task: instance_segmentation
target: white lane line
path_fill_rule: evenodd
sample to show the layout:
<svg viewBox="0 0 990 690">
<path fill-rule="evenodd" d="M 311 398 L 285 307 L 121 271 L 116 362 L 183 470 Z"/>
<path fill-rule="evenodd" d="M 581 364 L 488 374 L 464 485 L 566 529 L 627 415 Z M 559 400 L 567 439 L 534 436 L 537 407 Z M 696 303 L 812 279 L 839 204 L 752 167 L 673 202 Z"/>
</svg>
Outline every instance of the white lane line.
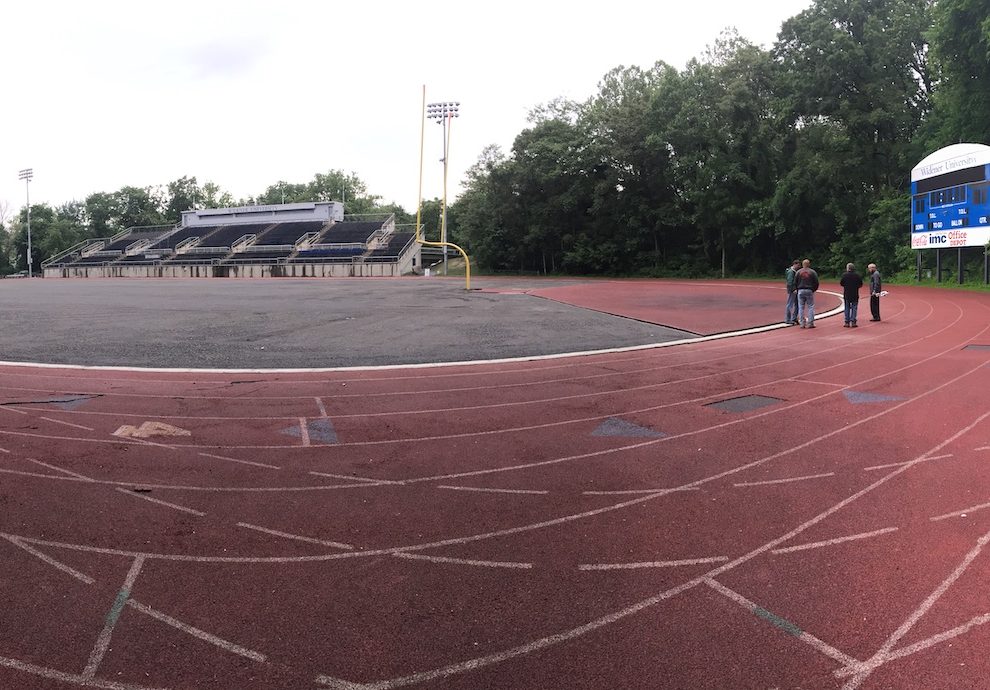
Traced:
<svg viewBox="0 0 990 690">
<path fill-rule="evenodd" d="M 861 685 L 878 668 L 886 663 L 889 655 L 898 641 L 902 639 L 927 613 L 950 587 L 960 578 L 979 555 L 990 540 L 990 532 L 986 532 L 978 539 L 976 544 L 964 557 L 950 575 L 931 592 L 901 625 L 888 638 L 878 651 L 869 659 L 857 665 L 848 666 L 855 674 L 843 685 L 843 690 L 853 690 Z"/>
<path fill-rule="evenodd" d="M 887 662 L 909 656 L 968 632 L 973 628 L 990 622 L 990 613 L 975 617 L 964 624 L 925 639 L 908 646 L 891 651 L 886 657 Z M 854 671 L 850 669 L 843 669 L 842 674 L 851 675 Z"/>
<path fill-rule="evenodd" d="M 614 495 L 625 495 L 648 494 L 660 492 L 664 492 L 673 493 L 685 491 L 699 491 L 701 487 L 677 487 L 668 489 L 662 488 L 627 490 L 618 490 L 584 491 L 581 495 L 611 496 Z"/>
<path fill-rule="evenodd" d="M 797 445 L 753 461 L 695 481 L 677 488 L 660 491 L 595 509 L 535 523 L 452 539 L 389 549 L 371 550 L 354 553 L 288 557 L 255 557 L 191 556 L 187 554 L 143 553 L 31 538 L 21 535 L 11 535 L 33 544 L 97 553 L 106 553 L 131 557 L 140 555 L 163 560 L 197 562 L 302 562 L 332 560 L 337 558 L 375 556 L 404 551 L 421 550 L 488 539 L 541 529 L 627 508 L 674 492 L 708 484 L 802 450 L 859 426 L 873 421 L 962 380 L 972 378 L 972 374 L 988 365 L 980 364 L 960 375 L 928 389 L 915 398 L 901 402 Z M 726 569 L 733 568 L 791 538 L 912 467 L 910 463 L 894 470 L 824 513 L 761 548 L 728 564 Z M 980 416 L 971 424 L 919 456 L 916 462 L 922 462 L 932 453 L 937 453 L 990 417 L 990 412 Z M 367 485 L 350 484 L 334 488 L 360 488 Z M 294 490 L 317 490 L 325 487 L 302 487 Z M 724 570 L 716 568 L 709 575 L 716 576 Z M 601 455 L 601 451 L 578 457 Z M 631 446 L 633 447 L 646 445 L 652 441 Z M 57 477 L 69 481 L 76 481 L 71 478 Z"/>
<path fill-rule="evenodd" d="M 10 450 L 0 447 L 0 453 L 10 454 L 11 452 Z"/>
<path fill-rule="evenodd" d="M 96 581 L 87 575 L 76 570 L 67 565 L 60 562 L 44 553 L 17 539 L 9 536 L 2 537 L 15 546 L 27 552 L 46 563 L 67 574 L 89 585 L 93 585 Z"/>
<path fill-rule="evenodd" d="M 846 542 L 870 538 L 898 530 L 898 527 L 889 527 L 870 532 L 855 534 L 822 541 L 797 545 L 773 550 L 771 554 L 781 554 L 825 547 Z"/>
<path fill-rule="evenodd" d="M 833 387 L 839 389 L 844 389 L 848 387 L 846 384 L 842 384 L 830 382 L 816 381 L 800 378 L 801 375 L 787 379 L 789 381 L 795 383 L 800 383 Z"/>
<path fill-rule="evenodd" d="M 990 450 L 990 446 L 982 446 L 984 447 L 979 447 L 973 450 L 978 451 L 985 451 Z"/>
<path fill-rule="evenodd" d="M 25 416 L 29 414 L 23 410 L 19 410 L 13 407 L 5 405 L 0 405 L 0 410 L 3 410 L 18 414 Z"/>
<path fill-rule="evenodd" d="M 866 471 L 871 471 L 888 469 L 902 466 L 908 464 L 907 462 L 901 462 L 897 463 L 892 463 L 867 467 L 863 468 Z M 926 458 L 924 462 L 939 460 L 954 457 L 954 454 L 946 454 L 942 455 L 936 456 Z M 914 464 L 920 464 L 919 462 Z"/>
<path fill-rule="evenodd" d="M 217 493 L 259 493 L 302 492 L 364 488 L 373 485 L 362 483 L 353 483 L 334 485 L 261 487 L 254 486 L 248 487 L 235 487 L 155 484 L 147 482 L 118 481 L 94 479 L 84 480 L 74 477 L 6 469 L 0 469 L 0 473 L 61 481 L 88 481 L 92 483 L 113 486 L 122 486 L 126 488 L 144 488 L 166 490 L 174 490 Z M 384 484 L 399 484 L 405 482 L 380 482 Z"/>
<path fill-rule="evenodd" d="M 190 635 L 234 654 L 262 663 L 266 662 L 266 656 L 258 652 L 245 648 L 182 622 L 135 600 L 128 600 L 127 605 L 140 612 Z"/>
<path fill-rule="evenodd" d="M 33 463 L 78 479 L 90 482 L 96 482 L 93 478 L 47 463 L 31 458 L 28 460 Z"/>
<path fill-rule="evenodd" d="M 329 473 L 314 471 L 309 471 L 310 475 L 339 479 L 344 479 L 351 480 L 357 483 L 364 483 L 370 485 L 401 485 L 406 483 L 401 480 L 393 480 L 377 479 L 351 475 L 344 475 Z"/>
<path fill-rule="evenodd" d="M 933 522 L 955 517 L 985 509 L 990 507 L 990 503 L 983 503 L 949 513 L 929 518 Z"/>
<path fill-rule="evenodd" d="M 320 415 L 320 418 L 327 418 L 328 416 L 326 408 L 323 401 L 321 397 L 317 396 L 315 399 Z"/>
<path fill-rule="evenodd" d="M 200 452 L 199 455 L 206 457 L 223 460 L 230 462 L 252 466 L 265 468 L 268 469 L 281 470 L 282 468 L 277 466 L 251 461 L 227 457 L 205 452 Z"/>
<path fill-rule="evenodd" d="M 144 614 L 190 635 L 233 653 L 263 663 L 266 659 L 265 655 L 245 648 L 187 624 L 152 608 L 133 599 L 127 599 L 127 605 Z M 8 541 L 46 563 L 88 585 L 95 585 L 95 580 L 89 576 L 74 569 L 56 560 L 26 544 L 10 537 L 3 537 Z"/>
<path fill-rule="evenodd" d="M 47 421 L 83 430 L 91 431 L 92 432 L 96 430 L 93 428 L 56 419 L 44 416 L 40 416 L 39 418 Z"/>
<path fill-rule="evenodd" d="M 723 556 L 706 558 L 647 562 L 613 563 L 589 564 L 582 564 L 578 566 L 578 570 L 583 571 L 599 571 L 633 569 L 650 568 L 663 568 L 725 562 L 730 558 Z"/>
<path fill-rule="evenodd" d="M 219 374 L 286 374 L 303 373 L 307 374 L 358 371 L 380 371 L 464 367 L 523 362 L 533 362 L 667 348 L 680 345 L 713 341 L 788 328 L 785 324 L 780 323 L 717 334 L 641 345 L 543 355 L 530 355 L 497 359 L 418 363 L 407 364 L 316 368 L 250 369 L 167 368 L 96 365 L 78 365 L 59 363 L 0 361 L 0 367 L 20 367 L 46 369 L 67 369 L 87 371 L 127 371 L 166 373 Z M 822 318 L 842 313 L 842 305 L 818 316 Z M 819 293 L 831 294 L 841 298 L 840 294 L 820 289 Z"/>
<path fill-rule="evenodd" d="M 150 502 L 183 512 L 201 517 L 205 517 L 206 513 L 166 501 L 148 496 L 123 488 L 117 488 L 116 491 L 124 494 Z"/>
<path fill-rule="evenodd" d="M 801 476 L 781 479 L 750 482 L 742 482 L 733 484 L 734 487 L 745 487 L 769 485 L 773 485 L 810 480 L 814 479 L 831 477 L 836 474 L 833 472 L 820 474 Z"/>
<path fill-rule="evenodd" d="M 350 550 L 356 549 L 353 545 L 339 542 L 318 539 L 292 534 L 254 525 L 248 523 L 238 522 L 237 526 L 268 534 L 298 541 L 326 546 L 339 549 Z"/>
<path fill-rule="evenodd" d="M 144 557 L 139 557 L 134 560 L 128 573 L 106 618 L 104 626 L 98 637 L 85 668 L 81 675 L 85 678 L 93 678 L 109 647 L 113 631 L 121 613 L 129 597 L 144 562 Z"/>
<path fill-rule="evenodd" d="M 846 666 L 859 663 L 857 660 L 798 627 L 788 623 L 788 627 L 781 628 L 826 656 L 838 661 Z M 784 623 L 783 619 L 781 619 L 737 592 L 712 579 L 706 579 L 705 584 L 715 591 L 754 613 L 768 619 L 772 616 L 775 620 Z M 780 627 L 776 622 L 770 622 Z"/>
<path fill-rule="evenodd" d="M 303 417 L 298 418 L 300 429 L 300 437 L 302 445 L 307 447 L 311 445 L 310 440 L 307 418 Z"/>
<path fill-rule="evenodd" d="M 0 666 L 31 674 L 37 676 L 73 685 L 90 688 L 97 688 L 103 690 L 165 690 L 160 688 L 86 677 L 32 664 L 15 659 L 0 656 Z"/>
<path fill-rule="evenodd" d="M 437 485 L 438 489 L 475 492 L 514 494 L 539 495 L 547 495 L 550 491 L 542 490 L 508 489 L 494 488 L 459 486 L 445 485 Z"/>
<path fill-rule="evenodd" d="M 496 568 L 525 569 L 532 569 L 533 563 L 515 562 L 505 562 L 454 558 L 450 557 L 432 556 L 402 552 L 393 554 L 394 557 L 402 559 L 430 561 L 428 562 L 466 565 Z"/>
</svg>

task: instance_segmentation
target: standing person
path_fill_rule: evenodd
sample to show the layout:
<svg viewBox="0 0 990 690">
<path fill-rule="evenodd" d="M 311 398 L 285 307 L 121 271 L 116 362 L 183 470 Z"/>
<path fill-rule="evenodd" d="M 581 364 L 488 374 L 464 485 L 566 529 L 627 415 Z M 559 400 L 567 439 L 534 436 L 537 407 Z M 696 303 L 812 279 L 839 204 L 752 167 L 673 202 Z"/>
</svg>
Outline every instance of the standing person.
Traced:
<svg viewBox="0 0 990 690">
<path fill-rule="evenodd" d="M 785 323 L 789 325 L 797 325 L 798 321 L 798 310 L 796 286 L 796 275 L 801 266 L 801 260 L 795 259 L 790 267 L 785 270 L 785 278 L 787 294 L 787 300 L 785 314 Z"/>
<path fill-rule="evenodd" d="M 844 313 L 844 327 L 857 327 L 857 318 L 859 295 L 859 290 L 863 285 L 863 278 L 856 272 L 854 263 L 848 263 L 846 267 L 846 271 L 840 280 L 840 284 L 843 289 Z"/>
<path fill-rule="evenodd" d="M 814 294 L 819 287 L 819 278 L 816 271 L 810 267 L 810 259 L 803 259 L 801 268 L 796 275 L 796 284 L 798 299 L 798 320 L 803 328 L 814 328 Z"/>
<path fill-rule="evenodd" d="M 876 322 L 880 322 L 880 295 L 882 288 L 882 282 L 881 275 L 877 268 L 876 264 L 871 263 L 867 266 L 870 278 L 870 305 L 872 317 L 871 321 Z"/>
</svg>

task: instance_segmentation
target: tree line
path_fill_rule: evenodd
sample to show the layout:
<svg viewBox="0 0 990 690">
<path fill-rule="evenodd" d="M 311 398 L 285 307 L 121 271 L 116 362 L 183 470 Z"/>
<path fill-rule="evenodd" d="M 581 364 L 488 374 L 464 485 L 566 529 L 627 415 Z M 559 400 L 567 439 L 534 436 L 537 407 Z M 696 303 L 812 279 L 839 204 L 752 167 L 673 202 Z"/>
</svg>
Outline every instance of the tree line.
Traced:
<svg viewBox="0 0 990 690">
<path fill-rule="evenodd" d="M 931 151 L 956 142 L 990 143 L 990 30 L 987 0 L 821 0 L 784 23 L 773 46 L 763 50 L 730 31 L 681 71 L 661 62 L 649 69 L 617 66 L 600 81 L 597 93 L 582 102 L 559 100 L 537 107 L 507 153 L 490 146 L 470 170 L 464 192 L 449 211 L 449 230 L 485 268 L 547 273 L 673 275 L 777 274 L 795 257 L 810 257 L 818 267 L 839 274 L 847 261 L 880 263 L 890 273 L 915 266 L 910 244 L 910 169 Z"/>
<path fill-rule="evenodd" d="M 888 274 L 913 266 L 915 256 L 909 245 L 909 170 L 930 151 L 961 141 L 990 143 L 990 32 L 986 0 L 816 0 L 810 8 L 785 21 L 772 47 L 761 49 L 730 30 L 681 71 L 659 61 L 650 69 L 617 66 L 601 79 L 597 92 L 581 102 L 559 99 L 533 108 L 529 126 L 517 135 L 509 152 L 488 146 L 467 173 L 462 193 L 448 208 L 448 233 L 483 270 L 571 274 L 700 276 L 779 273 L 793 257 L 811 257 L 816 266 L 839 274 L 847 261 L 880 263 Z M 414 221 L 416 211 L 383 204 L 356 175 L 332 170 L 305 183 L 276 182 L 256 197 L 236 200 L 212 183 L 185 177 L 160 187 L 128 187 L 55 206 L 31 206 L 34 264 L 87 237 L 108 237 L 127 227 L 178 222 L 182 209 L 336 199 L 346 189 L 347 213 L 395 212 L 399 223 Z M 0 272 L 26 268 L 24 208 L 15 219 L 0 218 Z M 423 204 L 424 230 L 434 239 L 440 211 L 438 199 Z"/>
</svg>

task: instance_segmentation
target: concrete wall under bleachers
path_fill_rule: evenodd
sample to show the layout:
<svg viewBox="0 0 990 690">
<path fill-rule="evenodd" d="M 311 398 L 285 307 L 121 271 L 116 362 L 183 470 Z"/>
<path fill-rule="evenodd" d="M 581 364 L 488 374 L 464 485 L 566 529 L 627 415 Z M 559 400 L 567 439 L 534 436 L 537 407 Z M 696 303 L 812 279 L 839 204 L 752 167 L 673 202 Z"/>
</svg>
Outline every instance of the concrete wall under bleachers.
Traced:
<svg viewBox="0 0 990 690">
<path fill-rule="evenodd" d="M 419 264 L 419 250 L 407 252 L 398 262 L 376 263 L 353 262 L 333 263 L 250 264 L 244 265 L 193 265 L 173 264 L 145 265 L 71 266 L 46 268 L 44 274 L 46 278 L 216 278 L 317 277 L 393 277 L 413 273 Z"/>
</svg>

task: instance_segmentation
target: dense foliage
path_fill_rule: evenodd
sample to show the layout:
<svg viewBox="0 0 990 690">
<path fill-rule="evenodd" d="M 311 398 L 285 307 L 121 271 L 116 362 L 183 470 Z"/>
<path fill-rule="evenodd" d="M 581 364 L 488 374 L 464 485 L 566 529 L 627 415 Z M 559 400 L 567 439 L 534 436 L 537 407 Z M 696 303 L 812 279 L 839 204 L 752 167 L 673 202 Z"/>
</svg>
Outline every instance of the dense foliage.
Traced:
<svg viewBox="0 0 990 690">
<path fill-rule="evenodd" d="M 582 103 L 557 101 L 532 111 L 531 126 L 518 135 L 510 153 L 487 149 L 467 177 L 466 190 L 449 212 L 451 235 L 466 246 L 482 266 L 492 269 L 548 272 L 677 275 L 777 273 L 795 256 L 809 257 L 821 268 L 838 273 L 847 261 L 882 263 L 889 274 L 913 264 L 914 255 L 908 246 L 910 169 L 929 152 L 956 141 L 990 142 L 990 19 L 986 0 L 821 0 L 784 23 L 771 50 L 763 50 L 728 32 L 702 57 L 679 71 L 661 62 L 648 70 L 618 67 L 603 77 L 597 93 Z"/>
<path fill-rule="evenodd" d="M 909 170 L 930 151 L 958 141 L 990 142 L 990 8 L 985 0 L 816 0 L 811 7 L 783 23 L 774 46 L 765 51 L 730 31 L 681 71 L 660 62 L 650 69 L 617 67 L 603 77 L 596 93 L 583 102 L 554 101 L 533 109 L 529 127 L 517 135 L 509 153 L 489 146 L 467 174 L 463 192 L 448 210 L 449 238 L 465 247 L 483 269 L 577 274 L 711 275 L 779 273 L 793 257 L 810 257 L 818 268 L 838 273 L 847 261 L 880 263 L 890 275 L 913 264 L 914 255 L 907 245 Z M 100 192 L 58 207 L 32 206 L 33 264 L 87 237 L 107 237 L 127 227 L 176 222 L 184 209 L 224 205 L 337 199 L 345 192 L 348 213 L 393 211 L 406 223 L 416 212 L 381 205 L 358 177 L 333 170 L 306 183 L 277 182 L 253 199 L 234 200 L 215 185 L 184 177 L 162 187 Z M 24 209 L 17 218 L 7 218 L 0 207 L 0 273 L 25 268 Z M 436 236 L 439 202 L 426 202 L 422 215 L 429 236 Z"/>
</svg>

